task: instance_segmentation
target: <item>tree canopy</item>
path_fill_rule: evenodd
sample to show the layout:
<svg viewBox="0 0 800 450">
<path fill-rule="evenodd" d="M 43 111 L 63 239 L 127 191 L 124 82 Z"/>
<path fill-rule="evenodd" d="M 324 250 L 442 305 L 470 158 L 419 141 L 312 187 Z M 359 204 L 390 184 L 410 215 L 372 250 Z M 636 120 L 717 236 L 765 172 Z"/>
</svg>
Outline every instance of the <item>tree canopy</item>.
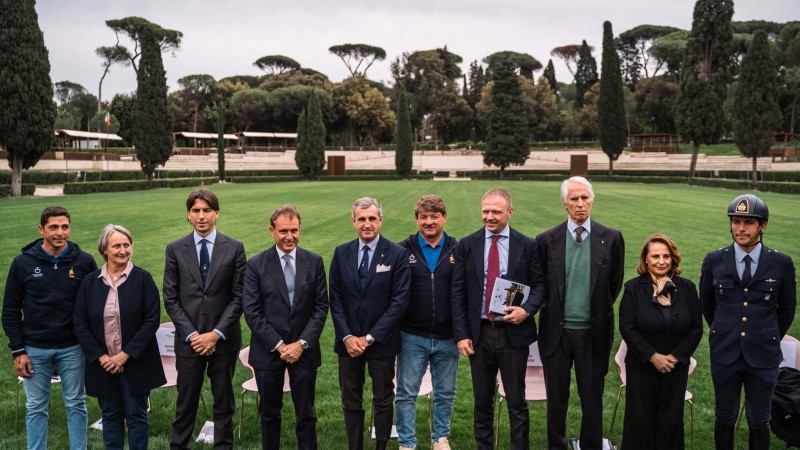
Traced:
<svg viewBox="0 0 800 450">
<path fill-rule="evenodd" d="M 96 48 L 95 52 L 103 61 L 101 65 L 104 70 L 99 82 L 98 93 L 97 111 L 100 112 L 102 108 L 101 106 L 102 100 L 102 86 L 105 78 L 109 72 L 112 65 L 117 64 L 125 66 L 129 65 L 128 52 L 127 48 L 123 46 L 104 46 Z"/>
<path fill-rule="evenodd" d="M 325 141 L 326 131 L 323 119 L 322 110 L 316 94 L 314 90 L 310 91 L 307 103 L 307 107 L 300 117 L 298 123 L 298 137 L 297 150 L 295 156 L 295 161 L 302 176 L 307 179 L 316 177 L 322 174 L 325 163 Z"/>
<path fill-rule="evenodd" d="M 301 65 L 295 60 L 289 57 L 282 55 L 267 55 L 256 60 L 253 64 L 255 66 L 269 74 L 279 74 L 300 69 Z"/>
<path fill-rule="evenodd" d="M 541 63 L 532 56 L 526 53 L 521 53 L 510 51 L 500 51 L 487 56 L 482 60 L 490 69 L 496 59 L 507 59 L 514 63 L 518 69 L 520 75 L 528 79 L 533 79 L 533 73 L 543 68 Z M 491 80 L 491 71 L 488 77 Z"/>
<path fill-rule="evenodd" d="M 137 62 L 142 55 L 143 50 L 142 45 L 142 36 L 145 30 L 151 30 L 161 52 L 168 51 L 174 52 L 180 48 L 181 42 L 183 37 L 183 33 L 179 31 L 164 28 L 143 18 L 134 16 L 126 17 L 127 18 L 107 20 L 106 25 L 115 33 L 117 41 L 115 45 L 120 51 L 124 51 L 134 71 L 138 73 L 138 69 Z M 126 36 L 133 41 L 134 45 L 133 49 L 128 49 L 120 44 L 120 35 Z"/>
<path fill-rule="evenodd" d="M 339 57 L 344 63 L 352 76 L 366 77 L 366 72 L 376 60 L 379 61 L 386 59 L 386 53 L 384 49 L 379 47 L 366 44 L 352 44 L 348 43 L 346 44 L 334 45 L 329 48 L 329 52 Z"/>
<path fill-rule="evenodd" d="M 552 61 L 552 59 L 550 59 L 543 73 L 544 78 L 546 78 L 552 91 L 557 94 L 558 89 L 555 71 Z"/>
<path fill-rule="evenodd" d="M 616 44 L 620 56 L 623 79 L 630 88 L 634 88 L 639 80 L 656 76 L 665 63 L 664 59 L 656 57 L 651 61 L 653 55 L 648 51 L 650 47 L 658 38 L 680 30 L 676 27 L 652 25 L 647 24 L 635 27 L 620 34 Z"/>
<path fill-rule="evenodd" d="M 556 47 L 549 54 L 554 57 L 557 57 L 563 60 L 568 70 L 573 77 L 576 75 L 576 66 L 578 61 L 581 45 L 573 44 Z M 590 47 L 590 51 L 594 49 Z"/>
<path fill-rule="evenodd" d="M 184 99 L 193 112 L 194 119 L 193 122 L 193 131 L 197 133 L 200 108 L 209 97 L 216 83 L 213 77 L 207 74 L 195 74 L 193 75 L 188 75 L 179 79 L 178 83 L 182 90 L 181 94 Z"/>
<path fill-rule="evenodd" d="M 598 81 L 597 64 L 595 59 L 592 55 L 592 49 L 584 39 L 579 54 L 579 59 L 577 65 L 577 70 L 575 74 L 576 100 L 575 105 L 579 107 L 583 105 L 583 98 L 585 93 Z"/>
<path fill-rule="evenodd" d="M 528 121 L 525 112 L 520 84 L 517 78 L 516 65 L 508 59 L 499 59 L 492 68 L 493 78 L 493 83 L 491 91 L 491 100 L 487 113 L 487 129 L 486 146 L 484 152 L 484 164 L 500 167 L 500 179 L 504 178 L 505 168 L 511 165 L 523 165 L 529 156 L 527 140 Z"/>
</svg>

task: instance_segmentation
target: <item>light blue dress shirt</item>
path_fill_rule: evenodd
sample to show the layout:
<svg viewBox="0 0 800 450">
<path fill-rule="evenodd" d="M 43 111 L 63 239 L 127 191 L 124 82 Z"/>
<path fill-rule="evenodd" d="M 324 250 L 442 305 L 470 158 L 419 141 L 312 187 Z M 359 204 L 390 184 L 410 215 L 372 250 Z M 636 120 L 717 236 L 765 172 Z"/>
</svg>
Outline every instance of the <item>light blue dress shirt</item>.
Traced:
<svg viewBox="0 0 800 450">
<path fill-rule="evenodd" d="M 591 219 L 587 218 L 583 224 L 581 225 L 576 224 L 571 218 L 568 218 L 567 223 L 568 230 L 573 238 L 573 239 L 577 239 L 577 235 L 576 230 L 578 226 L 583 226 L 584 230 L 581 235 L 582 242 L 587 238 L 591 231 Z"/>
<path fill-rule="evenodd" d="M 497 241 L 499 261 L 499 273 L 500 277 L 506 277 L 508 270 L 509 249 L 510 231 L 508 224 L 501 232 L 496 234 L 501 236 Z M 484 228 L 485 232 L 485 239 L 483 264 L 484 270 L 482 297 L 485 301 L 487 281 L 488 265 L 489 252 L 491 247 L 492 238 L 495 234 Z M 488 319 L 485 313 L 484 306 L 484 302 L 481 302 L 481 319 Z"/>
<path fill-rule="evenodd" d="M 745 252 L 738 244 L 734 243 L 735 260 L 737 273 L 741 281 L 745 267 L 744 257 L 749 254 L 752 259 L 750 266 L 751 274 L 751 278 L 756 272 L 760 256 L 762 244 L 761 243 L 757 244 L 753 250 L 749 253 Z"/>
<path fill-rule="evenodd" d="M 214 244 L 217 234 L 215 227 L 209 234 L 208 236 L 204 237 L 200 236 L 196 231 L 193 231 L 193 236 L 197 258 L 198 264 L 200 260 L 200 251 L 202 246 L 200 242 L 202 239 L 206 239 L 208 241 L 206 245 L 209 256 L 209 260 L 211 262 Z M 215 332 L 220 335 L 223 340 L 227 340 L 226 336 L 219 329 L 214 329 Z M 186 336 L 186 342 L 189 342 L 189 338 L 199 332 L 195 331 Z"/>
</svg>

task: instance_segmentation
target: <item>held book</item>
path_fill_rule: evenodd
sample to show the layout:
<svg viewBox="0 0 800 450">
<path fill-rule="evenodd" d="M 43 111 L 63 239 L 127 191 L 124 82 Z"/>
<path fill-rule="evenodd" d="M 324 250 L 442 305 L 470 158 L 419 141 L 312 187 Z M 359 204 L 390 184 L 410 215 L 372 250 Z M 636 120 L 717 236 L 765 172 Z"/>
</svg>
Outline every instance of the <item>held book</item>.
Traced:
<svg viewBox="0 0 800 450">
<path fill-rule="evenodd" d="M 509 306 L 520 306 L 528 300 L 530 289 L 528 285 L 497 277 L 496 278 L 490 302 L 489 312 L 498 315 L 506 315 L 504 309 Z"/>
</svg>

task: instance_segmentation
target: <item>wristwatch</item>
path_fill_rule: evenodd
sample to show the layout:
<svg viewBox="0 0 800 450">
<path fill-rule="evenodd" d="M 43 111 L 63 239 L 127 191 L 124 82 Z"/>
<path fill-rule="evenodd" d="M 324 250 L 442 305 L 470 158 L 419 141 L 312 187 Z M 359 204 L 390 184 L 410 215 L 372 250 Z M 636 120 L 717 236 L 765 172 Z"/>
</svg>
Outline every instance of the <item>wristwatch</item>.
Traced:
<svg viewBox="0 0 800 450">
<path fill-rule="evenodd" d="M 374 337 L 370 334 L 367 334 L 365 337 L 366 343 L 367 341 L 368 346 L 371 346 L 375 341 Z"/>
<path fill-rule="evenodd" d="M 308 348 L 310 347 L 306 340 L 300 339 L 299 341 L 303 349 L 304 350 L 310 349 Z"/>
</svg>

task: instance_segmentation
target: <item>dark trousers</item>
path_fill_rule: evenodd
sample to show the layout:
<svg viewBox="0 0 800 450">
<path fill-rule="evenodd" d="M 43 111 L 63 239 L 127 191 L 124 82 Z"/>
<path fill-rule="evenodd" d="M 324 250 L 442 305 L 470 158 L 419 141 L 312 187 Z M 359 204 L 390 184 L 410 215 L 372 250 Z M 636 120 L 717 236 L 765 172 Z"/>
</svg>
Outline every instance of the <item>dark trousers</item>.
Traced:
<svg viewBox="0 0 800 450">
<path fill-rule="evenodd" d="M 149 426 L 147 406 L 148 392 L 135 395 L 131 394 L 126 374 L 111 377 L 111 392 L 115 396 L 107 398 L 97 398 L 102 412 L 103 440 L 106 449 L 117 450 L 123 450 L 126 423 L 127 425 L 129 446 L 130 450 L 146 450 L 148 446 Z"/>
<path fill-rule="evenodd" d="M 577 388 L 581 403 L 582 417 L 580 435 L 580 445 L 582 450 L 602 449 L 602 400 L 604 388 L 604 379 L 608 369 L 608 355 L 599 355 L 594 350 L 591 330 L 563 329 L 559 343 L 552 355 L 542 355 L 547 398 L 548 444 L 549 449 L 567 449 L 566 422 L 570 393 L 571 371 L 574 362 Z"/>
<path fill-rule="evenodd" d="M 525 396 L 525 377 L 529 348 L 513 348 L 504 328 L 498 328 L 482 323 L 478 342 L 474 349 L 475 353 L 470 358 L 470 364 L 474 397 L 474 434 L 478 449 L 492 449 L 494 442 L 494 405 L 495 385 L 499 369 L 506 394 L 509 418 L 511 449 L 529 449 L 529 411 Z"/>
<path fill-rule="evenodd" d="M 342 402 L 349 450 L 363 450 L 363 430 L 364 426 L 363 389 L 365 381 L 365 366 L 367 366 L 372 383 L 373 398 L 372 407 L 376 437 L 377 441 L 389 441 L 393 419 L 394 379 L 395 371 L 395 357 L 371 359 L 362 356 L 355 358 L 344 356 L 338 356 L 339 370 L 339 383 L 342 395 Z"/>
<path fill-rule="evenodd" d="M 296 423 L 295 428 L 297 440 L 297 448 L 303 450 L 317 450 L 317 443 L 316 428 L 317 418 L 314 408 L 316 376 L 317 372 L 315 368 L 299 367 L 295 364 L 290 364 L 279 370 L 265 370 L 255 369 L 255 375 L 260 397 L 259 411 L 261 418 L 261 425 L 262 447 L 266 450 L 276 450 L 280 448 L 281 426 L 281 411 L 283 404 L 283 391 L 285 371 L 289 371 L 291 394 L 296 414 Z"/>
<path fill-rule="evenodd" d="M 238 352 L 230 353 L 215 353 L 209 357 L 176 357 L 177 381 L 177 389 L 176 414 L 172 426 L 171 449 L 189 449 L 204 379 L 204 371 L 208 375 L 213 398 L 214 449 L 231 449 L 233 445 L 233 428 L 232 419 L 235 409 L 235 400 L 232 383 Z"/>
<path fill-rule="evenodd" d="M 688 366 L 679 363 L 670 373 L 660 373 L 651 365 L 644 367 L 627 365 L 626 395 L 624 427 L 621 449 L 626 450 L 680 450 L 685 448 L 684 433 L 684 399 L 688 376 Z"/>
<path fill-rule="evenodd" d="M 750 428 L 755 428 L 768 423 L 771 419 L 771 406 L 774 389 L 778 379 L 779 368 L 754 368 L 747 363 L 741 354 L 738 359 L 731 364 L 724 365 L 711 361 L 710 367 L 715 393 L 715 411 L 717 419 L 727 424 L 735 424 L 739 412 L 741 391 L 743 386 L 745 391 L 747 421 Z"/>
</svg>

